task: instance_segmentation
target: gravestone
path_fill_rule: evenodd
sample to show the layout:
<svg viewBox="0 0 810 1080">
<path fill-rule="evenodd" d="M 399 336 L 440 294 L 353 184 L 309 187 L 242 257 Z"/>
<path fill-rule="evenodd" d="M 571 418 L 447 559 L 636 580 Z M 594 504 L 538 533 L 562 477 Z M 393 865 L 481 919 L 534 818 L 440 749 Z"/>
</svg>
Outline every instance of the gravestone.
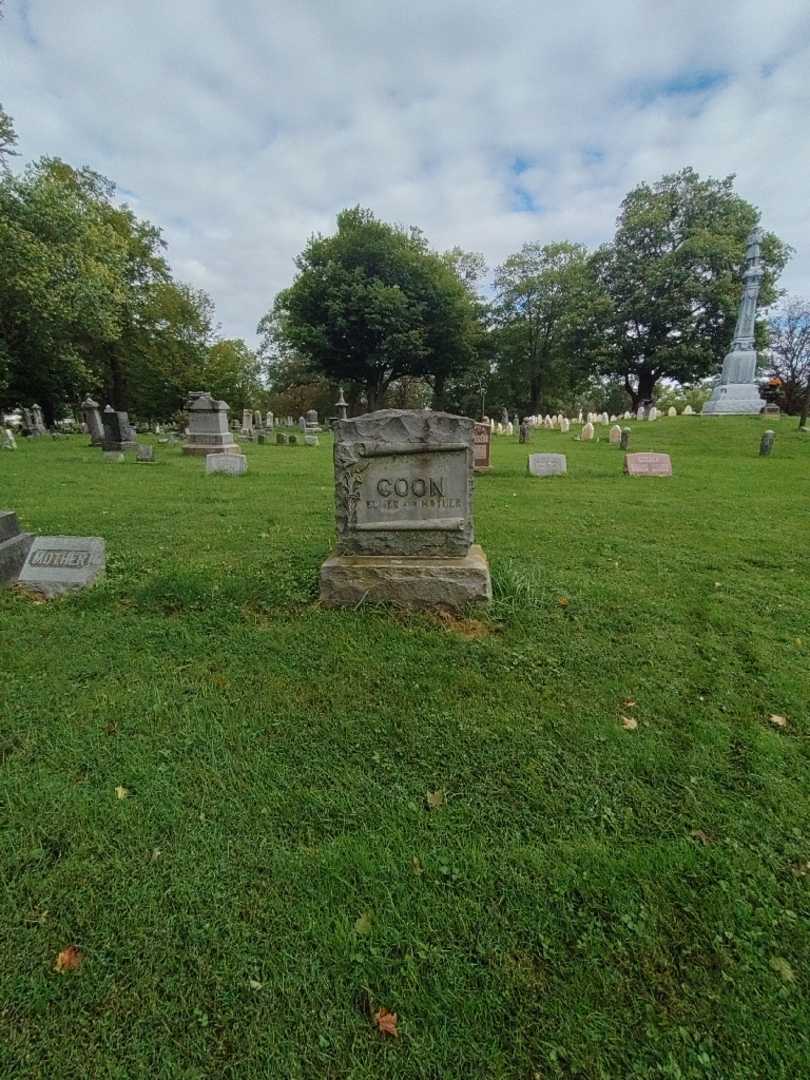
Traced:
<svg viewBox="0 0 810 1080">
<path fill-rule="evenodd" d="M 691 405 L 688 404 L 684 407 L 682 415 L 694 415 L 694 411 Z"/>
<path fill-rule="evenodd" d="M 2 448 L 6 450 L 16 450 L 17 448 L 16 440 L 14 435 L 10 428 L 4 428 L 4 438 Z"/>
<path fill-rule="evenodd" d="M 8 584 L 16 580 L 21 570 L 33 541 L 32 535 L 21 531 L 16 515 L 13 511 L 0 511 L 0 584 Z"/>
<path fill-rule="evenodd" d="M 136 462 L 143 463 L 154 463 L 154 449 L 152 445 L 138 444 L 136 447 Z"/>
<path fill-rule="evenodd" d="M 276 443 L 279 445 L 288 445 L 289 440 L 288 436 L 285 432 L 277 431 L 276 434 Z"/>
<path fill-rule="evenodd" d="M 126 459 L 124 453 L 120 451 L 108 451 L 104 450 L 102 454 L 102 459 L 104 463 L 124 463 Z"/>
<path fill-rule="evenodd" d="M 775 438 L 775 432 L 772 430 L 767 430 L 762 436 L 759 451 L 759 456 L 769 456 L 772 450 Z"/>
<path fill-rule="evenodd" d="M 658 410 L 654 405 L 649 408 L 647 415 L 647 421 L 656 421 L 658 417 Z"/>
<path fill-rule="evenodd" d="M 589 441 L 593 440 L 594 434 L 594 425 L 589 421 L 583 426 L 581 434 L 581 441 Z"/>
<path fill-rule="evenodd" d="M 475 472 L 487 472 L 491 466 L 491 446 L 492 428 L 489 422 L 474 423 L 473 434 L 473 463 Z"/>
<path fill-rule="evenodd" d="M 251 410 L 243 409 L 242 415 L 241 434 L 248 437 L 252 435 L 253 431 L 253 415 Z"/>
<path fill-rule="evenodd" d="M 392 602 L 405 607 L 458 607 L 492 599 L 488 562 L 480 546 L 474 544 L 472 506 L 473 484 L 473 420 L 433 410 L 383 410 L 336 423 L 334 452 L 337 546 L 321 567 L 320 596 L 326 606 L 355 606 L 364 600 Z"/>
<path fill-rule="evenodd" d="M 529 439 L 529 434 L 530 428 L 527 420 L 524 419 L 519 426 L 519 444 L 526 444 Z"/>
<path fill-rule="evenodd" d="M 295 433 L 290 433 L 288 437 L 288 445 L 297 445 L 298 441 L 298 437 Z"/>
<path fill-rule="evenodd" d="M 103 575 L 105 567 L 105 544 L 103 539 L 96 537 L 38 536 L 33 541 L 17 582 L 29 590 L 38 592 L 49 598 L 56 596 L 68 591 L 90 585 Z"/>
<path fill-rule="evenodd" d="M 672 468 L 670 455 L 662 453 L 626 453 L 624 464 L 624 472 L 630 476 L 672 476 Z"/>
<path fill-rule="evenodd" d="M 762 410 L 762 414 L 766 416 L 781 417 L 781 411 L 780 406 L 774 403 L 767 403 Z"/>
<path fill-rule="evenodd" d="M 268 411 L 266 415 L 266 420 L 265 425 L 267 430 L 272 433 L 274 426 L 274 415 L 272 411 Z"/>
<path fill-rule="evenodd" d="M 305 445 L 319 447 L 319 442 L 318 435 L 313 433 L 307 433 L 304 437 L 304 441 Z"/>
<path fill-rule="evenodd" d="M 263 419 L 260 411 L 254 411 L 253 418 L 253 426 L 255 431 L 263 430 Z"/>
<path fill-rule="evenodd" d="M 348 417 L 348 403 L 345 401 L 343 388 L 342 385 L 339 389 L 339 397 L 335 405 L 338 420 L 346 420 Z"/>
<path fill-rule="evenodd" d="M 530 475 L 540 477 L 563 475 L 567 473 L 567 462 L 566 455 L 555 453 L 537 453 L 529 455 L 527 463 L 527 470 Z"/>
<path fill-rule="evenodd" d="M 104 431 L 99 404 L 88 396 L 81 404 L 82 413 L 90 436 L 90 445 L 95 447 L 103 445 L 104 440 Z"/>
<path fill-rule="evenodd" d="M 614 424 L 609 431 L 609 441 L 612 445 L 616 445 L 620 444 L 622 432 L 622 429 L 616 424 Z"/>
<path fill-rule="evenodd" d="M 300 415 L 298 421 L 298 426 L 302 433 L 306 431 L 307 422 L 305 415 Z"/>
<path fill-rule="evenodd" d="M 115 411 L 108 404 L 102 415 L 104 435 L 102 446 L 106 452 L 120 452 L 133 449 L 136 444 L 126 411 Z"/>
<path fill-rule="evenodd" d="M 32 421 L 33 425 L 31 434 L 35 436 L 41 436 L 47 434 L 47 429 L 44 421 L 42 409 L 39 405 L 34 404 L 31 409 Z"/>
<path fill-rule="evenodd" d="M 667 411 L 668 417 L 673 417 L 677 416 L 677 410 L 675 406 L 670 406 Z"/>
<path fill-rule="evenodd" d="M 216 400 L 207 392 L 200 391 L 191 393 L 186 403 L 189 420 L 189 430 L 182 448 L 183 455 L 206 456 L 216 454 L 238 453 L 238 447 L 229 428 L 228 419 L 229 407 L 226 402 Z"/>
<path fill-rule="evenodd" d="M 305 425 L 304 432 L 310 434 L 317 434 L 322 430 L 319 422 L 317 410 L 311 409 L 305 414 Z"/>
<path fill-rule="evenodd" d="M 206 474 L 219 473 L 236 476 L 243 475 L 247 470 L 247 457 L 238 453 L 224 452 L 217 452 L 206 456 Z"/>
<path fill-rule="evenodd" d="M 257 437 L 257 441 L 259 445 L 263 445 L 267 443 L 267 436 L 262 430 Z"/>
<path fill-rule="evenodd" d="M 563 417 L 560 422 L 560 431 L 563 433 L 570 433 L 570 419 Z"/>
<path fill-rule="evenodd" d="M 621 432 L 620 443 L 621 450 L 627 451 L 629 447 L 631 432 L 631 428 L 623 428 Z"/>
</svg>

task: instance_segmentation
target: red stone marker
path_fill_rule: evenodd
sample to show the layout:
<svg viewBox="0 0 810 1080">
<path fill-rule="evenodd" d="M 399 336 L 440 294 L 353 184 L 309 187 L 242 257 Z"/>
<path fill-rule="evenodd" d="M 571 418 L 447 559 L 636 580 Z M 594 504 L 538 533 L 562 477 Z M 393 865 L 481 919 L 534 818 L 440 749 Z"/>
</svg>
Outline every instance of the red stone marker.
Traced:
<svg viewBox="0 0 810 1080">
<path fill-rule="evenodd" d="M 670 456 L 662 453 L 626 453 L 624 461 L 624 473 L 630 476 L 672 476 L 672 466 Z"/>
<path fill-rule="evenodd" d="M 473 431 L 473 463 L 475 472 L 487 471 L 490 467 L 491 441 L 491 426 L 487 423 L 475 423 Z"/>
</svg>

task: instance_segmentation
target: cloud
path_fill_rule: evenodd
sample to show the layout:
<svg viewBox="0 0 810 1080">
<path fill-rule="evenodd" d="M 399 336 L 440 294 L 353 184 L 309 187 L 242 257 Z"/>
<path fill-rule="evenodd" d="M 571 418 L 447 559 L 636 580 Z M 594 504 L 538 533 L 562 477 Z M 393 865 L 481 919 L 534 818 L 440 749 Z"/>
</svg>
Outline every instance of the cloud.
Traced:
<svg viewBox="0 0 810 1080">
<path fill-rule="evenodd" d="M 76 164 L 88 164 L 117 181 L 138 213 L 163 226 L 176 274 L 211 293 L 225 333 L 253 339 L 256 322 L 294 273 L 293 259 L 313 231 L 329 231 L 339 208 L 360 203 L 389 220 L 420 225 L 437 248 L 456 244 L 484 252 L 492 266 L 527 240 L 573 239 L 592 245 L 610 238 L 621 197 L 635 184 L 690 164 L 706 175 L 737 174 L 737 191 L 760 207 L 764 224 L 799 249 L 782 282 L 792 291 L 810 295 L 810 251 L 801 250 L 810 225 L 805 178 L 810 172 L 810 143 L 803 137 L 810 104 L 810 10 L 804 0 L 716 0 L 665 5 L 619 0 L 611 5 L 589 0 L 566 6 L 533 1 L 337 0 L 171 0 L 82 0 L 8 0 L 0 32 L 1 101 L 15 119 L 25 159 L 55 153 Z"/>
</svg>

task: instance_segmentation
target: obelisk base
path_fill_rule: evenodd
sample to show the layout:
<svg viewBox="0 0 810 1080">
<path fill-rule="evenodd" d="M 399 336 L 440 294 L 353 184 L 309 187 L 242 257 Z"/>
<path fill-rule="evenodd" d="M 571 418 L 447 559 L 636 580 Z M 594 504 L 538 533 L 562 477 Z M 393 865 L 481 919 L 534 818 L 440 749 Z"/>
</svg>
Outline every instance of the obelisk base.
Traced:
<svg viewBox="0 0 810 1080">
<path fill-rule="evenodd" d="M 760 396 L 758 385 L 750 383 L 729 383 L 717 385 L 714 389 L 711 397 L 704 405 L 702 411 L 704 415 L 726 415 L 737 414 L 758 415 L 762 410 L 765 403 Z"/>
<path fill-rule="evenodd" d="M 331 554 L 321 566 L 320 579 L 320 600 L 327 607 L 356 606 L 364 602 L 376 603 L 383 602 L 410 609 L 448 608 L 457 610 L 471 604 L 487 603 L 493 598 L 488 561 L 480 545 L 472 545 L 466 556 L 457 558 L 389 556 L 380 555 L 364 556 Z"/>
</svg>

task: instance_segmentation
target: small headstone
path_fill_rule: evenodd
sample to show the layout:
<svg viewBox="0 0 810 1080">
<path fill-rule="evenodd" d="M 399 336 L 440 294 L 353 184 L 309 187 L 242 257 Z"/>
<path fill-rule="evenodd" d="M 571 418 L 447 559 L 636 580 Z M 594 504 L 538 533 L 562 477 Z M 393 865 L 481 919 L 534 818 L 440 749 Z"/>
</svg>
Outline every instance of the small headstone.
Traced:
<svg viewBox="0 0 810 1080">
<path fill-rule="evenodd" d="M 266 427 L 268 431 L 272 432 L 274 425 L 274 415 L 272 411 L 268 411 L 266 415 Z"/>
<path fill-rule="evenodd" d="M 33 539 L 32 535 L 21 531 L 16 515 L 13 511 L 0 511 L 0 584 L 7 584 L 13 582 L 17 577 L 24 563 Z"/>
<path fill-rule="evenodd" d="M 104 441 L 104 431 L 99 404 L 89 396 L 82 402 L 81 407 L 84 418 L 90 437 L 90 446 L 101 446 Z"/>
<path fill-rule="evenodd" d="M 589 441 L 593 440 L 594 434 L 594 428 L 593 423 L 589 421 L 583 426 L 581 434 L 581 441 Z"/>
<path fill-rule="evenodd" d="M 489 422 L 474 423 L 473 432 L 473 464 L 475 472 L 484 472 L 489 470 L 491 463 L 491 444 L 492 428 Z"/>
<path fill-rule="evenodd" d="M 228 453 L 214 453 L 206 456 L 206 474 L 220 473 L 237 476 L 242 475 L 247 471 L 247 459 L 244 455 Z"/>
<path fill-rule="evenodd" d="M 302 432 L 305 432 L 307 424 L 306 418 L 304 415 L 300 415 L 298 422 L 298 426 Z"/>
<path fill-rule="evenodd" d="M 674 417 L 678 415 L 677 410 L 675 406 L 670 406 L 667 411 L 668 417 Z"/>
<path fill-rule="evenodd" d="M 154 456 L 154 449 L 152 445 L 138 444 L 136 447 L 136 462 L 153 463 L 155 459 Z"/>
<path fill-rule="evenodd" d="M 103 412 L 102 417 L 104 436 L 102 445 L 104 450 L 108 452 L 129 450 L 134 448 L 136 443 L 133 430 L 129 422 L 127 411 L 115 411 L 108 404 Z"/>
<path fill-rule="evenodd" d="M 560 429 L 562 433 L 570 433 L 570 419 L 563 417 L 560 422 Z"/>
<path fill-rule="evenodd" d="M 105 541 L 98 537 L 38 536 L 33 541 L 18 579 L 18 583 L 49 598 L 71 590 L 88 586 L 103 575 L 105 566 Z"/>
<path fill-rule="evenodd" d="M 657 408 L 653 404 L 649 410 L 647 416 L 648 421 L 653 421 L 657 420 L 658 414 Z"/>
<path fill-rule="evenodd" d="M 691 405 L 688 404 L 684 407 L 682 415 L 693 415 L 694 411 Z"/>
<path fill-rule="evenodd" d="M 289 439 L 288 435 L 284 432 L 278 431 L 276 434 L 276 443 L 279 445 L 288 445 Z"/>
<path fill-rule="evenodd" d="M 672 476 L 672 468 L 670 455 L 662 453 L 626 453 L 624 464 L 624 472 L 630 476 Z"/>
<path fill-rule="evenodd" d="M 609 431 L 609 442 L 613 445 L 619 445 L 621 440 L 622 430 L 617 424 L 614 424 Z"/>
<path fill-rule="evenodd" d="M 629 447 L 631 433 L 631 429 L 626 427 L 621 430 L 620 445 L 622 450 L 627 451 Z"/>
<path fill-rule="evenodd" d="M 519 443 L 524 444 L 528 442 L 530 430 L 528 420 L 524 419 L 519 426 Z"/>
<path fill-rule="evenodd" d="M 511 437 L 514 433 L 514 429 L 512 421 L 509 421 L 506 425 L 506 434 Z"/>
<path fill-rule="evenodd" d="M 244 435 L 248 435 L 252 434 L 253 428 L 253 414 L 251 410 L 243 409 L 242 418 L 241 433 Z"/>
<path fill-rule="evenodd" d="M 125 456 L 123 452 L 114 450 L 112 451 L 103 451 L 103 461 L 107 463 L 121 463 L 125 462 Z"/>
<path fill-rule="evenodd" d="M 2 446 L 2 449 L 7 450 L 17 450 L 17 444 L 14 435 L 10 428 L 4 428 L 4 438 Z"/>
<path fill-rule="evenodd" d="M 759 456 L 769 456 L 773 447 L 775 436 L 775 432 L 772 430 L 768 430 L 763 433 L 761 440 L 759 451 Z"/>
<path fill-rule="evenodd" d="M 778 417 L 781 415 L 781 410 L 778 404 L 772 403 L 767 403 L 762 410 L 763 415 Z"/>
<path fill-rule="evenodd" d="M 567 474 L 567 460 L 565 454 L 551 453 L 535 453 L 528 456 L 527 469 L 529 474 L 535 476 L 542 477 Z"/>
<path fill-rule="evenodd" d="M 289 445 L 297 445 L 298 441 L 298 435 L 291 433 L 288 437 L 288 441 Z"/>
<path fill-rule="evenodd" d="M 258 444 L 262 445 L 266 444 L 268 440 L 264 432 L 260 432 L 257 437 Z"/>
<path fill-rule="evenodd" d="M 319 440 L 317 435 L 307 433 L 304 437 L 304 441 L 305 445 L 319 447 Z"/>
</svg>

